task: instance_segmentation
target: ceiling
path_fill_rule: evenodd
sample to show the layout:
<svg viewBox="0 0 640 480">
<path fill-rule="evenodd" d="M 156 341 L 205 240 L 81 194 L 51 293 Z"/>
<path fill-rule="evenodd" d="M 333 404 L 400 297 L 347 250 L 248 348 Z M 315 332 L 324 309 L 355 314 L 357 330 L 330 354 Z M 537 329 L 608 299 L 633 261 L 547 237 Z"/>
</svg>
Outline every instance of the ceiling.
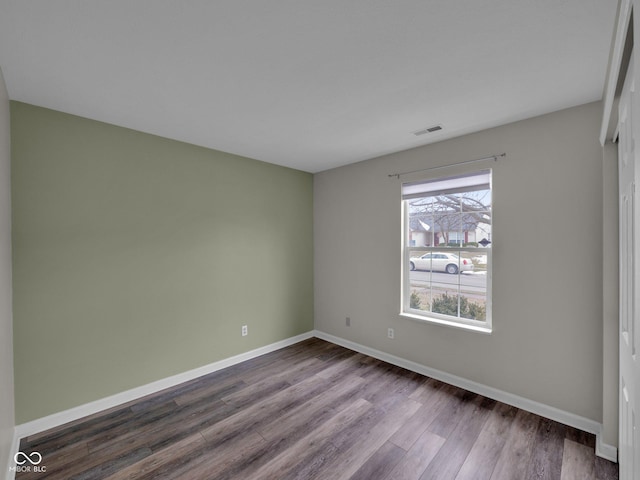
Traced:
<svg viewBox="0 0 640 480">
<path fill-rule="evenodd" d="M 618 0 L 219 0 L 0 0 L 0 64 L 12 99 L 310 172 L 323 170 L 601 99 Z M 440 123 L 443 128 L 439 133 L 417 136 L 411 133 Z"/>
</svg>

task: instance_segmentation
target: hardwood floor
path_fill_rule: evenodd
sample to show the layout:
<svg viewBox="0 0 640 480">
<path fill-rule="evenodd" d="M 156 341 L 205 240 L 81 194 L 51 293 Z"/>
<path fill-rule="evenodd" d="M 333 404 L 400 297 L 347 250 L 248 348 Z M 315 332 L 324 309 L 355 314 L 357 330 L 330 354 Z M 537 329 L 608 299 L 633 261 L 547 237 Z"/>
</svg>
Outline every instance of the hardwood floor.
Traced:
<svg viewBox="0 0 640 480">
<path fill-rule="evenodd" d="M 594 456 L 595 436 L 317 339 L 311 339 L 144 398 L 22 440 L 20 448 L 23 453 L 40 452 L 46 473 L 19 472 L 17 479 L 276 479 L 337 479 L 390 480 L 410 479 L 505 480 L 552 479 L 609 480 L 618 478 L 617 465 Z"/>
</svg>

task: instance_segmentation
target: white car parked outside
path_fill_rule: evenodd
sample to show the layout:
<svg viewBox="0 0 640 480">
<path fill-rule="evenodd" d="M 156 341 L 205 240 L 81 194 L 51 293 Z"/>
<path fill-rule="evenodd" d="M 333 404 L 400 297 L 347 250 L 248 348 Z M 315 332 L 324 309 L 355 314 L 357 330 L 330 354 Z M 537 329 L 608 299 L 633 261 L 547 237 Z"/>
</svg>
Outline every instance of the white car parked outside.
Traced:
<svg viewBox="0 0 640 480">
<path fill-rule="evenodd" d="M 418 257 L 410 257 L 410 270 L 417 270 L 436 271 L 445 272 L 451 274 L 473 270 L 474 266 L 471 260 L 462 258 L 455 254 L 442 252 L 430 252 Z"/>
</svg>

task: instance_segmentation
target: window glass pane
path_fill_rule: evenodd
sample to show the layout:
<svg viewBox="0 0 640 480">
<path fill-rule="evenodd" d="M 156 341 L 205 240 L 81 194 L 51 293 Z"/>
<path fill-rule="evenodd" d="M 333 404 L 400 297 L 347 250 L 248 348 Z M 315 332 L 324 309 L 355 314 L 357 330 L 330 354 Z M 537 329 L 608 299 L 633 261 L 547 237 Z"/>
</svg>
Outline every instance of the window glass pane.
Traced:
<svg viewBox="0 0 640 480">
<path fill-rule="evenodd" d="M 486 296 L 468 295 L 460 294 L 460 317 L 462 318 L 482 321 L 486 320 Z"/>
<path fill-rule="evenodd" d="M 426 312 L 430 311 L 431 303 L 431 293 L 430 284 L 418 281 L 414 284 L 413 280 L 411 284 L 410 295 L 410 305 L 409 305 L 411 309 L 421 310 Z"/>
<path fill-rule="evenodd" d="M 460 277 L 460 316 L 463 318 L 479 320 L 486 320 L 487 277 L 487 260 L 488 254 L 478 255 L 478 251 L 460 251 L 461 262 L 466 263 L 463 267 L 463 271 Z"/>
<path fill-rule="evenodd" d="M 432 305 L 432 311 L 439 314 L 452 316 L 454 317 L 458 317 L 459 300 L 459 296 L 456 292 L 446 291 L 440 291 L 438 294 L 434 294 Z"/>
<path fill-rule="evenodd" d="M 409 218 L 409 230 L 407 236 L 407 240 L 408 246 L 421 247 L 433 245 L 433 218 L 430 214 L 410 213 Z"/>
<path fill-rule="evenodd" d="M 460 194 L 443 195 L 435 197 L 425 197 L 407 200 L 410 230 L 407 237 L 409 246 L 430 246 L 435 245 L 466 246 L 472 246 L 484 240 L 490 241 L 491 233 L 491 219 L 490 202 L 490 190 Z"/>
<path fill-rule="evenodd" d="M 467 254 L 471 260 L 473 264 L 473 270 L 475 274 L 482 275 L 487 275 L 488 258 L 489 252 L 485 248 L 480 247 L 477 249 L 468 251 Z"/>
<path fill-rule="evenodd" d="M 486 248 L 490 246 L 492 238 L 492 224 L 484 222 L 483 223 L 479 223 L 474 233 L 475 238 L 474 242 L 481 248 Z"/>
<path fill-rule="evenodd" d="M 491 190 L 481 190 L 477 191 L 464 193 L 462 197 L 462 207 L 464 218 L 464 228 L 466 237 L 463 246 L 480 246 L 487 245 L 491 240 Z"/>
</svg>

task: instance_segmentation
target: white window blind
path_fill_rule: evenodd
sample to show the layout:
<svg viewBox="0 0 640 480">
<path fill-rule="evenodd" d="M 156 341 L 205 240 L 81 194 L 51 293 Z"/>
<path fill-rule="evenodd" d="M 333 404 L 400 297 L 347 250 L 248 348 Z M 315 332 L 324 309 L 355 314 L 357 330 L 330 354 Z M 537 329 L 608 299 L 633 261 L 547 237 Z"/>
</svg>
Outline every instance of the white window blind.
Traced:
<svg viewBox="0 0 640 480">
<path fill-rule="evenodd" d="M 425 181 L 405 183 L 402 186 L 402 198 L 407 199 L 428 196 L 446 195 L 452 193 L 458 193 L 489 189 L 490 185 L 491 173 L 489 169 L 471 174 L 439 178 L 432 181 Z"/>
</svg>

